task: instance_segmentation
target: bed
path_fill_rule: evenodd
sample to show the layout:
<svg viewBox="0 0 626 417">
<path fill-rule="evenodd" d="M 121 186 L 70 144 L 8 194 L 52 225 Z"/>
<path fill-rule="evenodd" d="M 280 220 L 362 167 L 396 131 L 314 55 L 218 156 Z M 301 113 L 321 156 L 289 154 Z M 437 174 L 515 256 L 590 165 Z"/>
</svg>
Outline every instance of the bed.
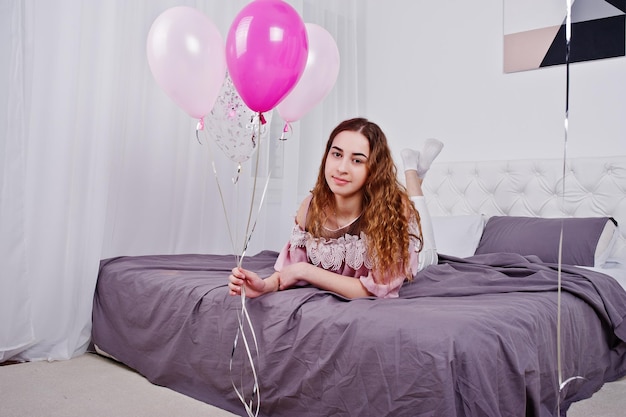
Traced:
<svg viewBox="0 0 626 417">
<path fill-rule="evenodd" d="M 557 159 L 434 164 L 424 185 L 440 254 L 440 262 L 420 272 L 414 281 L 404 285 L 397 300 L 366 298 L 349 301 L 331 293 L 306 286 L 245 301 L 260 348 L 256 357 L 261 416 L 459 416 L 564 416 L 571 403 L 588 398 L 606 383 L 626 376 L 626 229 L 617 226 L 626 223 L 626 156 L 569 159 L 563 183 L 563 162 Z M 254 381 L 240 343 L 235 349 L 241 300 L 227 295 L 226 278 L 236 261 L 232 255 L 188 254 L 120 257 L 102 260 L 94 300 L 92 340 L 99 352 L 112 356 L 156 383 L 239 415 L 246 415 L 232 383 L 251 393 Z M 269 276 L 278 253 L 265 251 L 246 258 L 244 266 Z M 554 238 L 563 230 L 563 251 L 554 250 Z"/>
</svg>

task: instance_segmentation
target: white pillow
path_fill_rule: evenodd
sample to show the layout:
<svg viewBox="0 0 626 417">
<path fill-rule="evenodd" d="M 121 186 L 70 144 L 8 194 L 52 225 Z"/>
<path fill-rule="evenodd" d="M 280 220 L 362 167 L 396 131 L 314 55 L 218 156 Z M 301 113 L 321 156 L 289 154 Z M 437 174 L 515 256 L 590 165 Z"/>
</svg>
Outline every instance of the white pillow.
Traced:
<svg viewBox="0 0 626 417">
<path fill-rule="evenodd" d="M 607 258 L 604 266 L 607 266 L 607 264 L 618 264 L 625 268 L 626 268 L 626 239 L 622 237 L 620 225 L 615 226 L 615 230 L 614 242 Z"/>
<path fill-rule="evenodd" d="M 480 214 L 472 215 L 440 216 L 433 216 L 432 221 L 433 229 L 437 251 L 440 254 L 449 255 L 462 258 L 466 257 L 473 256 L 481 238 L 486 221 L 486 217 Z"/>
<path fill-rule="evenodd" d="M 594 257 L 594 266 L 598 267 L 602 267 L 613 253 L 615 245 L 619 236 L 619 229 L 613 221 L 607 221 L 607 222 L 598 240 Z"/>
</svg>

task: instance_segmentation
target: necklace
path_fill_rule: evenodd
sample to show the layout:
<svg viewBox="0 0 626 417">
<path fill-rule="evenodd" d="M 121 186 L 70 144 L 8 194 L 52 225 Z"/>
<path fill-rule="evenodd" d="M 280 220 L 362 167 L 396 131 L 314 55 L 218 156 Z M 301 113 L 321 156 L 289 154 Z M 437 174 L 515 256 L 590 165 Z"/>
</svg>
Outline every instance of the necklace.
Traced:
<svg viewBox="0 0 626 417">
<path fill-rule="evenodd" d="M 330 232 L 336 232 L 346 228 L 350 226 L 356 222 L 361 216 L 363 213 L 362 211 L 359 215 L 349 222 L 343 226 L 337 227 L 339 228 L 333 229 L 329 228 L 324 225 L 321 226 L 327 231 Z M 334 213 L 335 221 L 338 226 L 338 223 L 336 213 Z"/>
</svg>

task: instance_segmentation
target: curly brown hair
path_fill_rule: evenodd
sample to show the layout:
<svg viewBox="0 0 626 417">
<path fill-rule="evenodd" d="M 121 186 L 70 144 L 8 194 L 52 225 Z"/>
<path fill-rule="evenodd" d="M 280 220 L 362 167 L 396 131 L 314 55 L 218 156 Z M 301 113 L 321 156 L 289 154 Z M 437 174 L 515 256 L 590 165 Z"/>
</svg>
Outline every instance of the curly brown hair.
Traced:
<svg viewBox="0 0 626 417">
<path fill-rule="evenodd" d="M 419 241 L 418 248 L 422 246 L 422 234 L 419 214 L 412 203 L 404 186 L 398 181 L 397 172 L 386 137 L 378 125 L 364 118 L 354 118 L 341 122 L 330 134 L 321 163 L 316 184 L 311 192 L 313 197 L 310 204 L 307 226 L 308 231 L 314 236 L 323 236 L 323 225 L 327 220 L 329 213 L 334 212 L 336 202 L 333 194 L 325 179 L 325 167 L 327 157 L 336 136 L 343 131 L 359 132 L 369 141 L 370 154 L 367 160 L 368 175 L 362 190 L 363 194 L 363 212 L 361 216 L 362 230 L 367 238 L 367 254 L 382 284 L 386 283 L 394 276 L 403 275 L 411 281 L 413 277 L 410 267 L 409 244 L 411 236 Z M 411 234 L 409 225 L 412 221 L 418 225 L 419 236 Z"/>
</svg>

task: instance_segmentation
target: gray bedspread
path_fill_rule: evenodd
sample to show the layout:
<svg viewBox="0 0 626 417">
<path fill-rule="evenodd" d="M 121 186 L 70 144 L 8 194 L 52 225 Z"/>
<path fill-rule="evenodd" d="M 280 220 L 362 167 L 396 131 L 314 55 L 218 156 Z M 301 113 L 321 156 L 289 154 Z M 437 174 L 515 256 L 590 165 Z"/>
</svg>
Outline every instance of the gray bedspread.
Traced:
<svg viewBox="0 0 626 417">
<path fill-rule="evenodd" d="M 331 293 L 308 287 L 283 291 L 245 301 L 260 346 L 256 365 L 260 386 L 261 416 L 283 417 L 320 416 L 444 416 L 551 416 L 564 415 L 571 402 L 589 397 L 605 383 L 626 375 L 626 294 L 616 281 L 604 274 L 563 266 L 561 304 L 562 378 L 577 377 L 560 390 L 557 360 L 557 266 L 540 263 L 537 258 L 506 254 L 491 254 L 462 259 L 443 257 L 438 264 L 421 271 L 413 282 L 405 284 L 398 299 L 367 298 L 349 301 Z M 240 415 L 246 414 L 231 384 L 231 377 L 249 393 L 253 382 L 240 342 L 233 353 L 241 299 L 227 295 L 227 275 L 235 264 L 234 256 L 212 255 L 165 255 L 110 258 L 102 261 L 94 300 L 93 341 L 99 348 L 146 376 L 149 380 Z M 277 253 L 268 251 L 246 258 L 243 266 L 269 276 Z M 233 372 L 228 371 L 232 354 Z"/>
</svg>

